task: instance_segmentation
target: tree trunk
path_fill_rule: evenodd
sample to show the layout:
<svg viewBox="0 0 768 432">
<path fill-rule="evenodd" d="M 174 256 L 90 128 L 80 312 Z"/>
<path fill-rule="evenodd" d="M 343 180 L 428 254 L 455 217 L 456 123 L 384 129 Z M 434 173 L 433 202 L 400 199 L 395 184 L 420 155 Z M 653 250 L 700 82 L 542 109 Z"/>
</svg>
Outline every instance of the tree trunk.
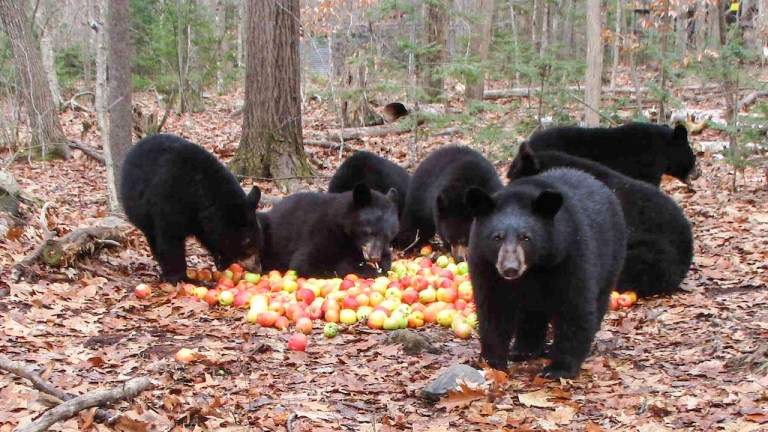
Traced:
<svg viewBox="0 0 768 432">
<path fill-rule="evenodd" d="M 573 18 L 574 0 L 565 0 L 566 4 L 564 8 L 565 10 L 565 17 L 563 27 L 563 47 L 565 53 L 572 53 L 573 47 Z"/>
<path fill-rule="evenodd" d="M 671 23 L 669 11 L 670 9 L 669 0 L 663 0 L 661 31 L 662 42 L 660 64 L 660 86 L 661 96 L 659 102 L 659 114 L 657 120 L 658 123 L 666 123 L 666 101 L 667 97 L 666 68 L 669 40 L 669 36 L 671 27 Z"/>
<path fill-rule="evenodd" d="M 293 191 L 297 189 L 297 182 L 289 177 L 310 175 L 311 171 L 305 156 L 302 141 L 300 85 L 299 22 L 300 11 L 299 0 L 277 0 L 271 1 L 251 0 L 249 6 L 246 54 L 245 100 L 241 141 L 230 167 L 235 174 L 281 179 L 277 183 L 282 190 Z"/>
<path fill-rule="evenodd" d="M 84 81 L 84 90 L 92 90 L 91 86 L 93 81 L 92 62 L 92 52 L 95 45 L 95 37 L 90 27 L 92 23 L 90 19 L 90 13 L 86 23 L 86 28 L 82 40 L 83 71 Z M 90 5 L 87 5 L 86 9 L 90 11 Z M 92 0 L 88 0 L 89 4 Z"/>
<path fill-rule="evenodd" d="M 708 1 L 700 1 L 696 3 L 695 22 L 695 41 L 697 54 L 702 55 L 706 47 L 706 34 L 708 6 Z"/>
<path fill-rule="evenodd" d="M 768 60 L 768 0 L 761 0 L 758 5 L 759 9 L 758 13 L 757 22 L 758 39 L 759 44 L 758 49 L 760 51 L 761 65 L 764 66 L 767 58 Z"/>
<path fill-rule="evenodd" d="M 63 132 L 42 63 L 41 55 L 35 43 L 30 26 L 25 14 L 27 1 L 23 0 L 0 0 L 0 19 L 8 34 L 14 58 L 14 62 L 23 95 L 26 111 L 30 121 L 31 137 L 31 153 L 45 157 L 49 156 L 69 158 L 70 152 L 68 145 L 69 141 Z"/>
<path fill-rule="evenodd" d="M 250 14 L 248 7 L 249 0 L 238 0 L 239 22 L 238 20 L 237 43 L 237 68 L 240 69 L 244 67 L 245 61 L 244 37 L 248 24 L 248 18 Z"/>
<path fill-rule="evenodd" d="M 346 75 L 343 81 L 343 86 L 349 90 L 350 94 L 342 103 L 342 115 L 344 127 L 361 127 L 379 125 L 383 123 L 383 118 L 370 106 L 366 89 L 367 87 L 367 67 L 364 61 L 356 61 L 360 56 L 360 50 L 351 55 L 352 62 L 347 66 Z"/>
<path fill-rule="evenodd" d="M 677 5 L 676 18 L 676 44 L 677 58 L 681 59 L 685 58 L 687 51 L 687 24 L 688 20 L 686 11 L 688 6 L 681 3 Z"/>
<path fill-rule="evenodd" d="M 448 12 L 448 4 L 444 1 L 438 0 L 425 2 L 424 11 L 425 26 L 424 43 L 425 47 L 429 47 L 429 53 L 423 55 L 419 61 L 420 71 L 419 75 L 420 86 L 430 98 L 434 98 L 438 96 L 443 92 L 444 84 L 444 79 L 436 69 L 441 67 L 444 63 L 447 44 L 447 26 L 449 21 Z"/>
<path fill-rule="evenodd" d="M 601 38 L 601 21 L 600 0 L 587 0 L 587 30 L 586 32 L 587 44 L 586 64 L 587 62 L 585 88 L 586 93 L 585 101 L 586 105 L 585 110 L 585 122 L 588 127 L 595 127 L 599 125 L 600 116 L 599 115 L 601 88 L 602 86 L 601 81 L 603 58 L 603 46 Z"/>
<path fill-rule="evenodd" d="M 494 0 L 476 0 L 475 11 L 474 18 L 477 20 L 472 23 L 471 38 L 468 49 L 468 55 L 472 60 L 481 64 L 487 60 L 492 33 L 492 26 L 494 6 Z M 479 75 L 476 79 L 468 79 L 465 85 L 465 101 L 482 101 L 484 90 L 484 71 L 481 71 Z"/>
<path fill-rule="evenodd" d="M 52 33 L 53 27 L 51 19 L 46 19 L 45 14 L 40 11 L 36 17 L 38 29 L 40 33 L 40 44 L 41 58 L 53 100 L 56 107 L 60 107 L 63 103 L 61 92 L 56 69 L 55 56 L 53 49 Z"/>
<path fill-rule="evenodd" d="M 616 84 L 616 78 L 620 61 L 620 46 L 621 30 L 622 8 L 622 0 L 617 0 L 616 3 L 615 20 L 615 24 L 613 40 L 612 65 L 610 83 L 610 88 L 615 88 Z"/>
<path fill-rule="evenodd" d="M 107 36 L 106 32 L 105 19 L 107 15 L 107 5 L 97 0 L 88 0 L 88 6 L 89 20 L 94 34 L 96 65 L 95 109 L 96 110 L 97 120 L 103 141 L 108 140 L 109 130 L 107 111 Z"/>
<path fill-rule="evenodd" d="M 226 66 L 225 55 L 227 50 L 226 39 L 226 17 L 225 10 L 226 6 L 224 0 L 216 0 L 214 17 L 215 23 L 216 39 L 217 47 L 215 55 L 216 63 L 216 71 L 215 75 L 216 79 L 216 92 L 220 95 L 224 93 L 224 71 Z"/>
<path fill-rule="evenodd" d="M 109 125 L 108 141 L 104 142 L 104 153 L 107 171 L 108 185 L 108 202 L 110 210 L 119 211 L 120 205 L 119 201 L 120 177 L 125 157 L 132 144 L 131 134 L 132 126 L 131 81 L 130 62 L 131 57 L 130 40 L 130 21 L 129 0 L 109 0 L 108 27 L 109 49 L 109 107 L 108 111 Z"/>
</svg>

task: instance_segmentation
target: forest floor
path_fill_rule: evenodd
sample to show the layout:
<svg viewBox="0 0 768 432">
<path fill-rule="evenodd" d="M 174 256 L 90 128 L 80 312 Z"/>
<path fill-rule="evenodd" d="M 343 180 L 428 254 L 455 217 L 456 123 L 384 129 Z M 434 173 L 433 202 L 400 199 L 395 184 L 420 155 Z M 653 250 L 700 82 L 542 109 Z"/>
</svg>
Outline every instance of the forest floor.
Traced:
<svg viewBox="0 0 768 432">
<path fill-rule="evenodd" d="M 44 240 L 44 228 L 62 235 L 105 215 L 105 169 L 77 150 L 72 161 L 18 161 L 8 168 L 26 192 L 51 203 L 42 217 L 40 208 L 23 205 L 25 225 L 0 243 L 0 353 L 35 368 L 53 385 L 74 395 L 119 385 L 128 378 L 148 376 L 156 386 L 132 400 L 112 407 L 124 415 L 111 428 L 94 422 L 91 410 L 57 425 L 51 430 L 207 430 L 330 431 L 620 430 L 648 432 L 666 430 L 768 431 L 768 187 L 764 170 L 749 168 L 737 177 L 738 192 L 731 191 L 732 169 L 708 152 L 699 159 L 703 175 L 694 182 L 695 192 L 677 182 L 664 180 L 663 189 L 682 205 L 695 228 L 695 259 L 683 292 L 670 297 L 641 300 L 628 310 L 608 313 L 596 342 L 596 348 L 577 379 L 551 382 L 535 378 L 543 360 L 512 366 L 505 381 L 497 377 L 502 393 L 492 399 L 476 391 L 435 404 L 420 398 L 420 390 L 450 364 L 475 362 L 479 351 L 479 339 L 457 340 L 450 331 L 434 325 L 422 328 L 444 351 L 440 354 L 406 355 L 398 346 L 382 344 L 384 333 L 356 327 L 331 340 L 315 332 L 305 353 L 286 350 L 287 333 L 246 323 L 243 310 L 212 308 L 188 298 L 172 300 L 161 292 L 142 302 L 132 294 L 137 282 L 157 284 L 157 268 L 140 233 L 133 233 L 128 249 L 105 250 L 78 266 L 62 269 L 35 266 L 41 277 L 37 282 L 11 280 L 11 267 Z M 164 130 L 187 137 L 228 160 L 237 147 L 242 119 L 234 116 L 243 95 L 228 95 L 207 99 L 205 112 L 171 117 Z M 0 432 L 28 423 L 46 410 L 50 400 L 26 381 L 4 372 L 0 374 Z M 372 150 L 398 161 L 408 160 L 412 135 L 406 134 L 348 142 L 350 148 Z M 304 116 L 305 139 L 321 139 L 336 123 L 334 113 L 311 103 Z M 80 138 L 82 119 L 94 121 L 93 114 L 67 111 L 61 117 L 69 136 L 98 148 L 99 135 L 93 129 Z M 472 131 L 445 136 L 425 135 L 415 147 L 415 162 L 436 145 L 473 142 Z M 339 150 L 308 146 L 319 175 L 329 176 L 339 164 Z M 192 363 L 178 363 L 172 356 L 181 347 L 195 348 L 201 357 Z M 192 246 L 189 261 L 194 266 L 211 266 L 204 250 Z M 517 113 L 479 113 L 478 125 L 506 116 L 514 123 Z M 716 130 L 692 136 L 691 142 L 724 140 Z M 257 182 L 269 196 L 280 194 L 270 182 Z M 306 186 L 321 190 L 327 183 L 325 176 Z M 501 173 L 506 159 L 494 156 Z M 721 100 L 706 102 L 717 109 Z"/>
</svg>

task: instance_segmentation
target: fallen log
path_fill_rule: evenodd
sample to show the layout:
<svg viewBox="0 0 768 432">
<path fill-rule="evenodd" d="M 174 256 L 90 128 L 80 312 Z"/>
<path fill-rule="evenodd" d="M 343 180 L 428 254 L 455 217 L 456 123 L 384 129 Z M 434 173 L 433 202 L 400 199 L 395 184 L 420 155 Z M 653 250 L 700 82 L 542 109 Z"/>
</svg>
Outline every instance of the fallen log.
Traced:
<svg viewBox="0 0 768 432">
<path fill-rule="evenodd" d="M 82 144 L 74 142 L 69 142 L 69 147 L 80 150 L 85 154 L 95 160 L 105 165 L 105 159 L 103 155 L 96 150 Z"/>
<path fill-rule="evenodd" d="M 34 273 L 31 268 L 33 264 L 39 260 L 50 266 L 57 267 L 67 266 L 85 254 L 92 255 L 103 247 L 118 247 L 124 244 L 128 230 L 123 226 L 91 226 L 73 231 L 61 238 L 55 238 L 54 233 L 50 231 L 43 242 L 30 254 L 14 265 L 15 274 L 14 278 L 18 281 L 23 277 L 28 277 Z"/>
<path fill-rule="evenodd" d="M 406 125 L 398 124 L 386 124 L 382 125 L 356 128 L 349 128 L 329 130 L 327 134 L 329 140 L 338 142 L 369 137 L 377 137 L 411 132 L 411 127 Z"/>
<path fill-rule="evenodd" d="M 32 371 L 32 369 L 22 363 L 11 360 L 0 355 L 0 369 L 1 369 L 30 381 L 35 389 L 55 397 L 62 401 L 72 400 L 75 397 L 58 389 L 47 382 L 38 374 Z M 97 409 L 94 416 L 97 421 L 103 423 L 110 423 L 118 416 L 102 409 Z"/>
<path fill-rule="evenodd" d="M 750 93 L 743 98 L 738 104 L 738 109 L 741 110 L 747 106 L 754 104 L 759 98 L 768 96 L 768 91 L 755 91 Z"/>
<path fill-rule="evenodd" d="M 149 378 L 147 376 L 132 379 L 121 386 L 110 389 L 99 390 L 73 398 L 49 410 L 33 422 L 18 430 L 20 432 L 41 432 L 46 430 L 56 423 L 73 417 L 83 410 L 94 407 L 114 404 L 119 401 L 132 399 L 142 392 L 151 388 L 152 384 Z"/>
<path fill-rule="evenodd" d="M 519 97 L 531 97 L 541 90 L 538 88 L 532 88 L 525 87 L 523 88 L 499 89 L 495 90 L 486 90 L 484 93 L 484 99 L 495 99 Z M 602 90 L 602 94 L 626 94 L 631 95 L 641 93 L 645 94 L 650 92 L 649 88 L 642 87 L 638 88 L 632 87 L 617 87 L 613 88 L 605 87 Z M 688 91 L 707 91 L 718 90 L 721 88 L 715 84 L 710 86 L 692 86 L 684 87 L 679 90 Z M 557 90 L 565 90 L 579 92 L 584 91 L 584 87 L 576 86 L 570 86 L 563 88 L 557 88 Z"/>
</svg>

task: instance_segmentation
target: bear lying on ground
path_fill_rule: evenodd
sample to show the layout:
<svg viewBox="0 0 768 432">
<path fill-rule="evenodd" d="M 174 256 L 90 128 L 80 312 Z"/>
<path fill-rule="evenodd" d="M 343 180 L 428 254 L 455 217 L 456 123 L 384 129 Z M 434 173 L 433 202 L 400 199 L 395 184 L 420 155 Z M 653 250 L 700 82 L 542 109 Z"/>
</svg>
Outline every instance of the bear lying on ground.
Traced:
<svg viewBox="0 0 768 432">
<path fill-rule="evenodd" d="M 465 258 L 472 216 L 464 204 L 465 193 L 471 187 L 477 187 L 491 194 L 504 186 L 492 164 L 480 153 L 467 147 L 447 146 L 434 151 L 418 166 L 412 177 L 408 193 L 400 231 L 395 244 L 400 248 L 405 248 L 417 241 L 416 246 L 427 244 L 437 231 L 444 243 L 450 246 L 454 257 L 458 259 Z"/>
<path fill-rule="evenodd" d="M 507 178 L 511 181 L 558 167 L 569 167 L 579 169 L 592 175 L 612 190 L 621 203 L 628 231 L 627 254 L 618 286 L 619 291 L 635 291 L 640 298 L 658 294 L 670 294 L 677 290 L 688 272 L 693 258 L 693 236 L 691 226 L 683 211 L 672 199 L 657 188 L 646 183 L 632 179 L 598 163 L 559 152 L 535 152 L 525 143 L 508 170 Z"/>
<path fill-rule="evenodd" d="M 162 269 L 162 278 L 172 284 L 186 279 L 185 238 L 194 235 L 212 255 L 218 268 L 222 269 L 237 261 L 250 271 L 261 271 L 259 257 L 263 242 L 262 234 L 256 212 L 261 194 L 259 188 L 254 186 L 246 197 L 235 176 L 222 165 L 217 158 L 199 146 L 177 136 L 166 134 L 155 134 L 140 140 L 127 154 L 122 171 L 120 194 L 127 218 L 146 235 L 152 253 Z"/>
<path fill-rule="evenodd" d="M 565 126 L 549 128 L 533 134 L 528 141 L 533 151 L 559 151 L 598 162 L 632 178 L 646 182 L 656 186 L 660 185 L 663 173 L 672 176 L 689 185 L 691 180 L 695 180 L 699 175 L 696 165 L 696 159 L 690 147 L 686 127 L 680 124 L 672 128 L 668 126 L 645 123 L 632 123 L 612 128 L 586 128 Z"/>
<path fill-rule="evenodd" d="M 402 216 L 410 180 L 410 175 L 405 169 L 393 162 L 367 151 L 358 151 L 343 162 L 330 180 L 328 192 L 333 193 L 339 193 L 353 190 L 354 186 L 361 182 L 366 183 L 371 189 L 386 194 L 393 188 L 397 193 L 397 199 L 398 217 Z"/>
<path fill-rule="evenodd" d="M 551 362 L 542 373 L 545 378 L 575 377 L 588 354 L 609 304 L 610 292 L 616 287 L 626 250 L 626 228 L 619 202 L 607 187 L 588 174 L 570 168 L 557 168 L 535 176 L 518 180 L 492 195 L 478 188 L 469 189 L 466 196 L 467 207 L 475 217 L 470 236 L 468 259 L 480 326 L 481 354 L 494 369 L 506 370 L 513 335 L 512 361 L 519 361 L 539 357 L 544 351 L 549 322 L 553 322 L 554 338 L 550 353 Z"/>
<path fill-rule="evenodd" d="M 391 268 L 392 257 L 390 243 L 398 231 L 398 221 L 395 201 L 396 191 L 392 188 L 387 195 L 372 190 L 364 183 L 358 183 L 351 191 L 338 194 L 310 192 L 297 193 L 284 198 L 269 211 L 260 215 L 265 234 L 265 246 L 263 256 L 263 265 L 271 270 L 296 270 L 300 275 L 315 277 L 342 277 L 351 273 L 363 277 L 377 277 Z M 378 269 L 368 263 L 378 265 Z"/>
</svg>

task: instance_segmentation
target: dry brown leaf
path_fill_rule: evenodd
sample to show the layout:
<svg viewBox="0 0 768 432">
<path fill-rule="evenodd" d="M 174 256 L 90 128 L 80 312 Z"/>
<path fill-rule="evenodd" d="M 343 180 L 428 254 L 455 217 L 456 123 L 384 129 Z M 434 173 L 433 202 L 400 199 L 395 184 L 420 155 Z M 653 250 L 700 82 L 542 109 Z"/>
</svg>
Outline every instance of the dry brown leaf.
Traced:
<svg viewBox="0 0 768 432">
<path fill-rule="evenodd" d="M 485 397 L 485 393 L 482 389 L 470 387 L 464 383 L 460 383 L 461 389 L 460 391 L 448 390 L 446 396 L 440 399 L 436 406 L 439 408 L 444 408 L 449 412 L 456 408 L 461 408 L 469 406 L 471 402 L 483 399 Z"/>
<path fill-rule="evenodd" d="M 541 389 L 536 391 L 527 393 L 518 394 L 518 400 L 524 405 L 530 407 L 536 407 L 545 408 L 555 406 L 556 404 L 550 400 L 557 397 L 549 392 L 547 389 Z"/>
<path fill-rule="evenodd" d="M 559 425 L 566 425 L 570 424 L 577 411 L 576 408 L 569 406 L 558 406 L 555 410 L 551 412 L 547 415 L 547 419 Z"/>
</svg>

